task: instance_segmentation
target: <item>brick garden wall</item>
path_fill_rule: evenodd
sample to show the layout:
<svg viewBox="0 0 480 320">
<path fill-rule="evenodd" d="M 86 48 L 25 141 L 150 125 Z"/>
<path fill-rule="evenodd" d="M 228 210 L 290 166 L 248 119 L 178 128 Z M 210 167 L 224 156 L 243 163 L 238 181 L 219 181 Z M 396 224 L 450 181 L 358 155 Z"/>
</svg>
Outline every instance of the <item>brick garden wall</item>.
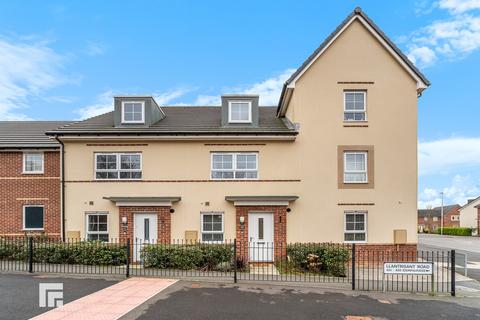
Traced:
<svg viewBox="0 0 480 320">
<path fill-rule="evenodd" d="M 49 151 L 44 153 L 44 174 L 23 174 L 23 152 L 0 152 L 0 215 L 2 223 L 0 225 L 0 235 L 17 236 L 24 235 L 23 226 L 23 205 L 44 205 L 44 233 L 50 236 L 61 237 L 61 208 L 60 153 L 55 151 Z M 43 233 L 36 231 L 30 231 L 26 233 Z"/>
</svg>

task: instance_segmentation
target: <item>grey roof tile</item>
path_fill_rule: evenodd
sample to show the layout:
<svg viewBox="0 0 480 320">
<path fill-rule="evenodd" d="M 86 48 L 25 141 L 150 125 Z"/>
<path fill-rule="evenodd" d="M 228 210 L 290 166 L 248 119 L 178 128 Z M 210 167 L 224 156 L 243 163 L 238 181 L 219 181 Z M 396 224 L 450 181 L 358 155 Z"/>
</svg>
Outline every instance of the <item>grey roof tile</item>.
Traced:
<svg viewBox="0 0 480 320">
<path fill-rule="evenodd" d="M 67 124 L 69 122 L 63 121 L 0 121 L 0 149 L 19 148 L 40 148 L 57 147 L 59 146 L 58 142 L 45 134 L 45 132 Z"/>
<path fill-rule="evenodd" d="M 114 127 L 113 111 L 86 120 L 65 125 L 55 130 L 51 130 L 48 134 L 112 134 L 209 134 L 296 134 L 296 130 L 288 120 L 276 117 L 276 107 L 259 107 L 259 127 L 247 127 L 243 126 L 233 127 L 225 127 L 221 125 L 221 107 L 215 106 L 200 107 L 198 106 L 163 106 L 162 109 L 166 114 L 165 118 L 148 127 L 142 126 Z"/>
</svg>

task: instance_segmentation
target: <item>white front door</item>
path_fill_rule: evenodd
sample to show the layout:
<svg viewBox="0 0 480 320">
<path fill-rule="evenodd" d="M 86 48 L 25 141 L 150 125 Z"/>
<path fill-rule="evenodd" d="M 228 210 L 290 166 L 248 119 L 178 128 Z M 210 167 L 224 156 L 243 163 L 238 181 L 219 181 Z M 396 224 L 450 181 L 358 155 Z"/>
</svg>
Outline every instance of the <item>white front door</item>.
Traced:
<svg viewBox="0 0 480 320">
<path fill-rule="evenodd" d="M 268 262 L 273 261 L 274 245 L 274 241 L 273 234 L 274 230 L 273 225 L 273 213 L 249 213 L 248 220 L 249 246 L 249 260 L 259 262 Z"/>
<path fill-rule="evenodd" d="M 133 255 L 134 261 L 139 261 L 142 247 L 148 244 L 156 243 L 158 238 L 157 233 L 157 213 L 134 213 L 134 242 Z"/>
</svg>

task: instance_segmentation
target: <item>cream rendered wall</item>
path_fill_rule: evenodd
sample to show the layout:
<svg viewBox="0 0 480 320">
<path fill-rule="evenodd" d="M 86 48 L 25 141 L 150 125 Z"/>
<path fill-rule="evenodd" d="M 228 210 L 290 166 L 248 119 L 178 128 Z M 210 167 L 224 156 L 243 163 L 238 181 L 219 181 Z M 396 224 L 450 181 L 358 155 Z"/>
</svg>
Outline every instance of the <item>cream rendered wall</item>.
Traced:
<svg viewBox="0 0 480 320">
<path fill-rule="evenodd" d="M 323 54 L 296 83 L 292 99 L 295 109 L 291 114 L 293 122 L 301 123 L 300 133 L 290 152 L 303 155 L 295 160 L 301 162 L 299 166 L 302 183 L 299 194 L 302 200 L 296 204 L 297 219 L 292 213 L 288 222 L 287 238 L 305 241 L 314 238 L 342 241 L 343 219 L 344 210 L 368 209 L 368 243 L 393 242 L 393 229 L 407 229 L 409 243 L 416 243 L 417 187 L 417 102 L 416 83 L 369 32 L 357 20 Z M 373 145 L 375 156 L 375 189 L 351 190 L 337 190 L 337 145 Z M 343 127 L 343 93 L 344 89 L 367 89 L 367 105 L 368 127 Z M 339 206 L 338 203 L 374 203 L 374 206 Z M 374 82 L 374 84 L 354 85 L 337 84 L 337 82 Z"/>
<path fill-rule="evenodd" d="M 302 124 L 296 142 L 264 142 L 265 146 L 253 145 L 208 146 L 203 142 L 145 142 L 149 146 L 87 146 L 85 142 L 66 142 L 66 231 L 79 230 L 85 236 L 85 211 L 110 211 L 110 236 L 118 236 L 118 209 L 111 202 L 101 199 L 105 196 L 181 196 L 182 200 L 174 206 L 175 211 L 172 215 L 172 238 L 183 238 L 185 230 L 200 230 L 200 211 L 225 211 L 225 238 L 235 238 L 235 207 L 224 200 L 225 196 L 256 195 L 298 195 L 300 199 L 291 204 L 292 211 L 287 214 L 287 241 L 343 241 L 344 209 L 368 209 L 368 243 L 393 243 L 393 229 L 407 229 L 409 243 L 416 243 L 417 181 L 417 106 L 416 83 L 362 25 L 355 21 L 304 75 L 297 83 L 291 102 L 295 107 L 286 112 L 292 121 Z M 347 190 L 337 188 L 337 145 L 375 145 L 375 189 Z M 93 182 L 93 155 L 94 151 L 141 151 L 143 155 L 143 179 L 147 182 Z M 221 182 L 210 181 L 210 151 L 259 151 L 259 181 Z M 347 128 L 343 126 L 343 89 L 367 89 L 368 128 Z M 374 85 L 338 85 L 337 81 L 374 81 Z M 374 206 L 339 206 L 338 203 L 374 203 Z M 266 181 L 261 180 L 298 180 L 302 181 Z M 176 182 L 170 180 L 204 180 Z M 203 205 L 207 200 L 211 206 Z"/>
<path fill-rule="evenodd" d="M 477 219 L 478 209 L 474 207 L 480 204 L 480 198 L 474 201 L 473 201 L 467 206 L 459 210 L 460 214 L 460 227 L 475 228 L 477 228 Z"/>
</svg>

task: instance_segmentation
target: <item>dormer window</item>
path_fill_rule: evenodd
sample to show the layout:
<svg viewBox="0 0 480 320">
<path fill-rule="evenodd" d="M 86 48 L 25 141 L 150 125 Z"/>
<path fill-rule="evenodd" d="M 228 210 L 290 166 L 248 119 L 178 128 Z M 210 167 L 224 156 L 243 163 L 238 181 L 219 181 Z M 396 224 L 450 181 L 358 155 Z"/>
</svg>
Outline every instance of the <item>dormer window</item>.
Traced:
<svg viewBox="0 0 480 320">
<path fill-rule="evenodd" d="M 145 123 L 145 102 L 143 101 L 123 101 L 122 104 L 122 123 Z"/>
<path fill-rule="evenodd" d="M 252 121 L 252 105 L 251 101 L 229 101 L 228 117 L 229 123 L 251 123 Z"/>
</svg>

